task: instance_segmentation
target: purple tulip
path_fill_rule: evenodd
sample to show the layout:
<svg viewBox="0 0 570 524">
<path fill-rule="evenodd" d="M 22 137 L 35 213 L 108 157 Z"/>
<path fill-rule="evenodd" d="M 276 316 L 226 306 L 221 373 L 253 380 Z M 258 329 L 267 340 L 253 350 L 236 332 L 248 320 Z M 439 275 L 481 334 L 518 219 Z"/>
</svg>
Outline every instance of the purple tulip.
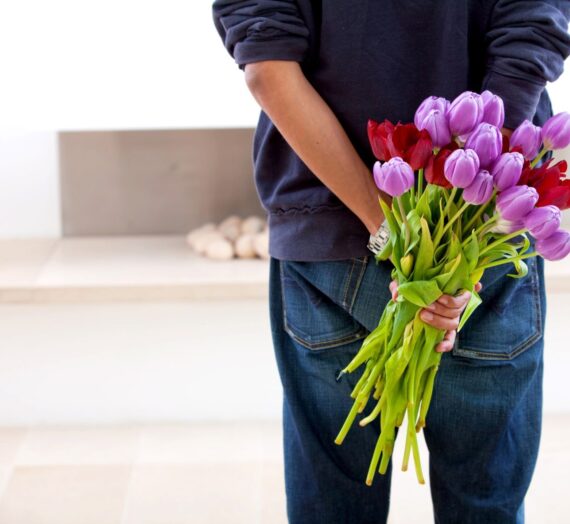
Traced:
<svg viewBox="0 0 570 524">
<path fill-rule="evenodd" d="M 481 94 L 484 110 L 482 121 L 498 127 L 499 129 L 503 127 L 505 116 L 503 99 L 487 90 Z"/>
<path fill-rule="evenodd" d="M 421 130 L 426 129 L 432 140 L 434 146 L 440 148 L 451 142 L 451 134 L 445 114 L 445 111 L 438 109 L 430 109 L 418 128 Z"/>
<path fill-rule="evenodd" d="M 378 188 L 393 197 L 399 196 L 408 191 L 414 184 L 415 180 L 413 170 L 409 164 L 399 157 L 394 157 L 383 164 L 376 162 L 373 169 L 374 180 Z"/>
<path fill-rule="evenodd" d="M 548 150 L 553 150 L 562 149 L 570 145 L 570 114 L 566 112 L 562 112 L 555 115 L 548 119 L 542 128 L 542 139 L 545 146 Z"/>
<path fill-rule="evenodd" d="M 560 209 L 553 205 L 546 206 L 533 209 L 525 218 L 525 226 L 536 239 L 544 239 L 550 236 L 556 232 L 560 226 L 561 220 L 561 216 Z"/>
<path fill-rule="evenodd" d="M 521 175 L 524 162 L 524 158 L 523 155 L 517 152 L 503 153 L 493 165 L 491 172 L 494 178 L 494 183 L 497 190 L 502 191 L 515 185 L 519 180 Z"/>
<path fill-rule="evenodd" d="M 567 256 L 570 252 L 570 234 L 563 230 L 559 230 L 547 238 L 537 240 L 536 245 L 535 243 L 536 251 L 544 258 L 553 261 L 560 260 Z"/>
<path fill-rule="evenodd" d="M 524 218 L 534 207 L 539 197 L 538 193 L 535 188 L 524 185 L 510 187 L 498 194 L 496 205 L 501 217 L 507 220 L 515 222 Z"/>
<path fill-rule="evenodd" d="M 491 232 L 495 233 L 508 234 L 525 229 L 526 229 L 524 222 L 525 221 L 521 219 L 514 221 L 510 221 L 500 217 L 491 230 Z"/>
<path fill-rule="evenodd" d="M 487 123 L 480 123 L 477 127 L 469 136 L 465 145 L 465 149 L 473 149 L 477 154 L 480 160 L 481 167 L 487 169 L 490 167 L 501 153 L 502 147 L 502 135 L 497 127 Z"/>
<path fill-rule="evenodd" d="M 484 113 L 484 108 L 482 96 L 471 91 L 466 91 L 453 100 L 450 105 L 447 114 L 450 129 L 453 135 L 465 135 L 469 133 L 479 125 L 482 121 Z"/>
<path fill-rule="evenodd" d="M 444 176 L 454 187 L 461 188 L 465 188 L 471 185 L 479 171 L 480 163 L 477 155 L 472 149 L 457 149 L 451 153 L 444 163 Z"/>
<path fill-rule="evenodd" d="M 481 170 L 476 176 L 472 183 L 463 190 L 463 199 L 467 202 L 474 205 L 480 205 L 489 201 L 493 193 L 493 178 L 489 172 L 485 170 Z"/>
<path fill-rule="evenodd" d="M 445 114 L 450 104 L 450 103 L 447 99 L 440 97 L 430 96 L 423 101 L 420 105 L 416 111 L 414 118 L 414 123 L 418 129 L 423 129 L 422 125 L 429 112 L 434 109 L 437 109 L 441 111 Z"/>
<path fill-rule="evenodd" d="M 538 154 L 542 141 L 541 128 L 532 124 L 529 120 L 525 120 L 514 131 L 510 138 L 510 148 L 513 149 L 516 147 L 521 149 L 524 157 L 528 160 L 533 160 Z"/>
</svg>

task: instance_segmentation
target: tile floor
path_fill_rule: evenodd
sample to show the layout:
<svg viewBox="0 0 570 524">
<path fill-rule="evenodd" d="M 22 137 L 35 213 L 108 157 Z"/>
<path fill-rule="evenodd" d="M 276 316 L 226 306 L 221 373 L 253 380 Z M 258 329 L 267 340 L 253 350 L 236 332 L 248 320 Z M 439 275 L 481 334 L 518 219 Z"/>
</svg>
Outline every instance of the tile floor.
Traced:
<svg viewBox="0 0 570 524">
<path fill-rule="evenodd" d="M 81 428 L 75 427 L 26 429 L 12 428 L 0 429 L 0 524 L 285 524 L 285 516 L 279 424 L 272 422 L 185 424 Z M 534 482 L 527 499 L 527 524 L 562 523 L 570 510 L 568 470 L 570 466 L 570 415 L 549 415 L 545 419 L 542 447 Z M 390 524 L 424 523 L 432 521 L 428 488 L 417 485 L 413 475 L 395 472 Z M 395 452 L 398 458 L 403 450 L 397 448 Z M 423 448 L 424 464 L 428 461 Z"/>
</svg>

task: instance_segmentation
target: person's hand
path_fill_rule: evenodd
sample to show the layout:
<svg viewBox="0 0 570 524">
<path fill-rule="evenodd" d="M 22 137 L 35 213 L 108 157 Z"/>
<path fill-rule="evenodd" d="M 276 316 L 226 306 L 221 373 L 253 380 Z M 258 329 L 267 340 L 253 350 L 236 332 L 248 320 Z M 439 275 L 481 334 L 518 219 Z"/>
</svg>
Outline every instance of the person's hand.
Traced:
<svg viewBox="0 0 570 524">
<path fill-rule="evenodd" d="M 461 314 L 466 307 L 471 297 L 471 293 L 466 292 L 456 297 L 448 295 L 443 295 L 436 301 L 422 310 L 420 314 L 421 319 L 426 323 L 438 329 L 447 330 L 444 339 L 434 348 L 438 352 L 448 352 L 452 350 L 454 345 Z M 389 286 L 394 301 L 397 297 L 397 289 L 398 285 L 396 281 L 392 281 Z M 483 286 L 479 282 L 475 287 L 475 291 L 479 292 Z"/>
</svg>

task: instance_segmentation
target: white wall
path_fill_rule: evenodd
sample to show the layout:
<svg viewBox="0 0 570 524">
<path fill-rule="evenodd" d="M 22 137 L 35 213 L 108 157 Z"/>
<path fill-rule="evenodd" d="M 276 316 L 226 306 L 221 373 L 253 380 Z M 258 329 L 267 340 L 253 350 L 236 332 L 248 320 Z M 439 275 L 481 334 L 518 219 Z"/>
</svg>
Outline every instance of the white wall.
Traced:
<svg viewBox="0 0 570 524">
<path fill-rule="evenodd" d="M 2 68 L 0 93 L 0 237 L 60 236 L 61 232 L 59 200 L 56 130 L 219 127 L 250 127 L 256 124 L 258 109 L 243 81 L 243 74 L 225 50 L 212 22 L 211 2 L 182 0 L 147 1 L 143 0 L 101 0 L 97 2 L 76 0 L 20 0 L 0 3 L 0 61 Z"/>
<path fill-rule="evenodd" d="M 243 81 L 243 74 L 226 52 L 212 22 L 211 1 L 199 0 L 101 0 L 97 1 L 75 0 L 7 0 L 0 3 L 0 62 L 2 69 L 0 94 L 0 237 L 27 236 L 59 236 L 60 230 L 55 130 L 174 128 L 241 126 L 255 126 L 259 111 Z M 570 72 L 551 88 L 556 111 L 569 110 Z"/>
<path fill-rule="evenodd" d="M 57 136 L 54 131 L 18 131 L 4 132 L 0 129 L 0 237 L 6 238 L 15 237 L 58 237 L 61 233 L 61 225 L 58 178 Z"/>
<path fill-rule="evenodd" d="M 34 129 L 82 129 L 247 126 L 255 126 L 258 110 L 243 81 L 243 74 L 225 50 L 213 24 L 210 1 L 200 0 L 100 0 L 96 1 L 66 0 L 19 0 L 15 2 L 3 2 L 0 19 L 0 58 L 4 79 L 0 88 L 0 111 L 3 127 Z"/>
</svg>

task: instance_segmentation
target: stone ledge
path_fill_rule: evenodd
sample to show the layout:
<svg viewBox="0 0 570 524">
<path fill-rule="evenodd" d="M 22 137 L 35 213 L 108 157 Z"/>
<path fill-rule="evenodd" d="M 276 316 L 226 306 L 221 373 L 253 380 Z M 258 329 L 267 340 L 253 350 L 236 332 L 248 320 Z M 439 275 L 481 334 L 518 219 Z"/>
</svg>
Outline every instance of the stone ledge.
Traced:
<svg viewBox="0 0 570 524">
<path fill-rule="evenodd" d="M 241 299 L 267 299 L 269 266 L 266 260 L 247 260 L 213 261 L 194 254 L 187 246 L 183 236 L 151 236 L 147 237 L 91 237 L 56 239 L 0 240 L 0 303 L 37 303 L 127 301 L 208 300 Z M 546 264 L 548 293 L 570 293 L 570 259 Z"/>
<path fill-rule="evenodd" d="M 254 298 L 267 299 L 269 263 L 264 260 L 247 260 L 213 261 L 192 253 L 183 236 L 160 236 L 156 237 L 95 237 L 0 241 L 0 303 L 135 301 Z"/>
</svg>

